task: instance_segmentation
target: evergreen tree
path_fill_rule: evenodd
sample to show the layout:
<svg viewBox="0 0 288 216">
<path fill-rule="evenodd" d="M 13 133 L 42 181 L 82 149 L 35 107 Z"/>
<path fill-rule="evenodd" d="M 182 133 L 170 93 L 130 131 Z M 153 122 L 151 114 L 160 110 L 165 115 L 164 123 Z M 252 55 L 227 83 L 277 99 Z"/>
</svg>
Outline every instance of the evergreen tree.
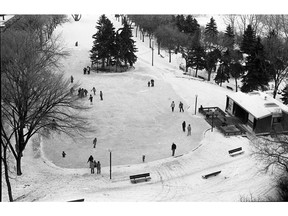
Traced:
<svg viewBox="0 0 288 216">
<path fill-rule="evenodd" d="M 210 49 L 213 45 L 215 46 L 217 44 L 218 34 L 217 26 L 215 21 L 212 16 L 210 19 L 210 22 L 206 24 L 205 30 L 204 32 L 204 36 L 205 36 L 204 40 L 207 44 L 209 47 Z"/>
<path fill-rule="evenodd" d="M 184 32 L 186 27 L 186 24 L 184 15 L 178 15 L 173 19 L 175 19 L 175 23 L 178 28 L 178 29 L 180 32 Z"/>
<path fill-rule="evenodd" d="M 269 78 L 270 78 L 267 72 L 266 68 L 269 67 L 269 63 L 267 62 L 265 58 L 263 45 L 261 44 L 261 40 L 259 36 L 253 50 L 249 51 L 252 53 L 247 58 L 245 69 L 247 72 L 243 77 L 242 82 L 243 84 L 241 88 L 241 91 L 246 92 L 251 92 L 251 91 L 260 89 L 263 90 L 268 86 Z"/>
<path fill-rule="evenodd" d="M 250 55 L 254 53 L 255 49 L 256 41 L 256 36 L 254 31 L 251 25 L 248 25 L 246 30 L 244 32 L 243 37 L 240 48 L 242 52 L 247 54 Z"/>
<path fill-rule="evenodd" d="M 230 25 L 228 25 L 224 34 L 224 46 L 230 50 L 230 52 L 233 48 L 235 41 L 235 37 L 234 32 Z"/>
<path fill-rule="evenodd" d="M 188 54 L 188 58 L 187 65 L 185 66 L 190 67 L 196 70 L 195 75 L 197 78 L 197 74 L 198 70 L 200 70 L 204 69 L 206 64 L 205 57 L 205 51 L 203 47 L 199 43 L 192 47 L 192 48 Z"/>
<path fill-rule="evenodd" d="M 111 57 L 115 55 L 115 29 L 113 25 L 109 19 L 103 14 L 99 19 L 97 23 L 96 29 L 98 30 L 97 33 L 92 36 L 94 40 L 92 49 L 90 50 L 91 54 L 90 57 L 93 63 L 98 62 L 98 60 L 102 60 L 102 68 L 106 67 L 105 66 L 105 60 L 108 66 L 111 62 Z"/>
<path fill-rule="evenodd" d="M 214 79 L 217 84 L 220 83 L 220 86 L 222 86 L 222 83 L 226 81 L 230 82 L 229 81 L 230 75 L 230 69 L 231 57 L 228 49 L 221 57 L 220 62 L 220 66 L 218 68 L 217 73 L 215 79 Z"/>
<path fill-rule="evenodd" d="M 205 68 L 207 70 L 208 74 L 208 81 L 210 81 L 210 79 L 212 71 L 215 71 L 216 69 L 217 63 L 219 58 L 220 60 L 221 56 L 221 52 L 217 49 L 213 49 L 213 50 L 207 53 L 206 52 L 205 59 L 206 63 Z"/>
<path fill-rule="evenodd" d="M 281 99 L 286 106 L 288 103 L 288 85 L 287 83 L 285 87 L 281 92 L 282 98 Z"/>
<path fill-rule="evenodd" d="M 126 19 L 124 17 L 123 24 L 123 28 L 122 28 L 117 31 L 116 40 L 117 54 L 118 52 L 117 59 L 118 62 L 118 59 L 125 62 L 126 67 L 128 62 L 131 67 L 136 62 L 137 58 L 136 54 L 134 53 L 138 51 L 137 50 L 135 46 L 135 41 L 131 38 L 133 37 L 132 32 L 132 27 L 128 24 Z M 121 30 L 121 31 L 118 35 L 118 31 Z"/>
</svg>

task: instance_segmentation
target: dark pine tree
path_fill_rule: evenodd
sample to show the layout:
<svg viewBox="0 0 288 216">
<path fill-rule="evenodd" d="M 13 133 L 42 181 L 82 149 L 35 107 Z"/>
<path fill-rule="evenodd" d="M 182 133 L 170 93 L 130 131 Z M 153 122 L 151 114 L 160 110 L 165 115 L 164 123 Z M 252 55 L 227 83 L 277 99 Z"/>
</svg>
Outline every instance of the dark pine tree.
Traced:
<svg viewBox="0 0 288 216">
<path fill-rule="evenodd" d="M 204 33 L 205 38 L 204 39 L 207 44 L 208 42 L 208 46 L 211 47 L 213 45 L 217 44 L 218 34 L 217 26 L 215 21 L 212 16 L 210 19 L 210 22 L 206 24 L 205 30 Z"/>
<path fill-rule="evenodd" d="M 246 30 L 244 32 L 243 37 L 240 48 L 242 52 L 247 54 L 250 55 L 254 53 L 255 52 L 255 48 L 256 42 L 257 42 L 255 33 L 251 25 L 248 25 Z"/>
<path fill-rule="evenodd" d="M 282 98 L 281 99 L 286 106 L 288 103 L 288 85 L 287 83 L 285 87 L 281 92 Z"/>
<path fill-rule="evenodd" d="M 235 37 L 234 32 L 231 26 L 229 25 L 228 25 L 224 34 L 224 46 L 230 50 L 230 52 L 233 48 L 235 41 Z"/>
<path fill-rule="evenodd" d="M 248 56 L 245 68 L 246 72 L 242 79 L 242 84 L 241 91 L 246 92 L 250 92 L 254 90 L 265 90 L 268 85 L 268 83 L 270 78 L 267 72 L 267 67 L 269 67 L 269 63 L 267 62 L 265 58 L 263 45 L 261 44 L 261 40 L 259 36 L 252 52 L 252 49 L 251 51 L 251 55 Z"/>
<path fill-rule="evenodd" d="M 186 24 L 184 15 L 176 15 L 178 16 L 174 17 L 175 23 L 178 28 L 178 29 L 180 32 L 184 32 L 186 27 Z"/>
<path fill-rule="evenodd" d="M 90 51 L 91 53 L 90 58 L 94 64 L 100 60 L 102 61 L 102 68 L 106 67 L 105 66 L 105 60 L 108 66 L 111 62 L 111 57 L 116 54 L 115 53 L 115 33 L 113 25 L 109 19 L 104 15 L 102 15 L 99 19 L 97 23 L 96 30 L 97 28 L 97 33 L 92 36 L 93 40 L 94 39 L 92 48 Z"/>
<path fill-rule="evenodd" d="M 214 80 L 218 85 L 220 82 L 220 86 L 222 86 L 222 83 L 226 81 L 229 82 L 230 74 L 230 68 L 231 58 L 229 50 L 228 50 L 224 52 L 224 53 L 221 57 L 220 62 L 220 66 L 218 68 L 217 73 Z"/>
<path fill-rule="evenodd" d="M 117 41 L 116 39 L 117 53 L 119 53 L 120 54 L 116 57 L 120 60 L 124 62 L 125 62 L 125 66 L 127 66 L 128 62 L 130 66 L 134 66 L 132 65 L 137 61 L 137 57 L 135 54 L 136 51 L 137 53 L 137 49 L 135 45 L 135 41 L 131 38 L 133 37 L 132 32 L 132 27 L 128 24 L 126 19 L 124 19 L 123 22 L 123 28 L 119 29 L 117 32 L 117 37 L 116 35 Z M 122 31 L 119 33 L 118 35 L 118 31 Z"/>
<path fill-rule="evenodd" d="M 192 47 L 192 48 L 188 54 L 187 68 L 188 67 L 190 67 L 196 70 L 195 73 L 195 77 L 197 77 L 197 73 L 199 69 L 200 70 L 204 69 L 206 64 L 205 57 L 205 51 L 203 47 L 199 43 Z"/>
</svg>

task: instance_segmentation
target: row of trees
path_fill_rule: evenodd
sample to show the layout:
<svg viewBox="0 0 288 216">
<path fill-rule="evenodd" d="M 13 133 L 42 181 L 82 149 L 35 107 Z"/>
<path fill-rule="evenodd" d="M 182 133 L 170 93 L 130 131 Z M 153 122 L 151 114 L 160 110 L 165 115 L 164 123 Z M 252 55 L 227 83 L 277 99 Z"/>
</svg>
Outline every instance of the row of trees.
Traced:
<svg viewBox="0 0 288 216">
<path fill-rule="evenodd" d="M 266 89 L 269 81 L 274 81 L 274 90 L 273 95 L 275 98 L 281 82 L 287 77 L 288 69 L 288 46 L 287 29 L 288 21 L 287 16 L 281 15 L 261 15 L 261 20 L 259 15 L 227 15 L 225 18 L 227 25 L 225 32 L 219 32 L 215 21 L 212 17 L 205 27 L 201 27 L 198 23 L 196 18 L 190 15 L 185 16 L 183 15 L 127 15 L 128 19 L 136 25 L 136 35 L 139 28 L 144 41 L 144 34 L 148 35 L 151 42 L 153 37 L 157 40 L 158 46 L 158 54 L 160 54 L 160 47 L 169 53 L 169 62 L 171 62 L 171 53 L 181 53 L 186 62 L 186 72 L 189 67 L 195 70 L 196 77 L 198 70 L 206 69 L 210 81 L 212 72 L 216 72 L 215 81 L 220 85 L 231 77 L 235 77 L 236 87 L 236 92 L 238 85 L 237 81 L 240 77 L 242 84 L 241 91 L 248 92 L 261 89 L 262 90 Z M 240 26 L 239 18 L 242 21 Z M 238 30 L 236 32 L 236 25 Z"/>
<path fill-rule="evenodd" d="M 47 132 L 56 131 L 67 133 L 71 136 L 77 132 L 81 134 L 88 130 L 88 123 L 86 119 L 80 113 L 88 108 L 83 105 L 78 97 L 70 94 L 71 87 L 77 88 L 79 84 L 71 84 L 69 79 L 66 79 L 61 71 L 60 60 L 69 54 L 61 47 L 57 37 L 53 37 L 53 30 L 59 25 L 67 21 L 66 16 L 58 15 L 17 15 L 7 22 L 4 29 L 1 32 L 1 137 L 1 179 L 2 180 L 2 162 L 4 169 L 4 173 L 10 201 L 13 201 L 12 190 L 9 175 L 11 175 L 10 167 L 16 163 L 17 176 L 22 174 L 21 165 L 21 160 L 25 153 L 25 149 L 28 143 L 33 136 L 38 133 L 45 135 Z M 15 163 L 8 159 L 14 157 Z M 2 181 L 1 182 L 1 196 L 2 194 Z"/>
<path fill-rule="evenodd" d="M 90 57 L 93 64 L 98 64 L 98 62 L 101 62 L 101 69 L 105 70 L 105 66 L 116 65 L 116 72 L 118 66 L 124 66 L 128 68 L 128 63 L 130 67 L 137 61 L 137 56 L 134 54 L 137 50 L 134 43 L 131 26 L 128 24 L 126 19 L 124 18 L 122 22 L 123 26 L 124 27 L 120 28 L 115 32 L 115 29 L 111 21 L 103 14 L 99 19 L 96 27 L 97 31 L 92 37 L 94 40 L 92 49 L 90 50 L 91 54 Z"/>
</svg>

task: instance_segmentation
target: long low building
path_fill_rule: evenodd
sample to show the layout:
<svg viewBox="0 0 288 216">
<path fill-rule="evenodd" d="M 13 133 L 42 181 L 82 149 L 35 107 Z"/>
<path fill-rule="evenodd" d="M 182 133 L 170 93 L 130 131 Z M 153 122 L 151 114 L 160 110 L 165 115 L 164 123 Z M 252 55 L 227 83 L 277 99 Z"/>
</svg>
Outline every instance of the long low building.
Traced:
<svg viewBox="0 0 288 216">
<path fill-rule="evenodd" d="M 243 123 L 243 124 L 247 125 L 249 129 L 257 135 L 269 134 L 277 132 L 278 133 L 288 133 L 288 106 L 287 106 L 263 92 L 252 92 L 247 94 L 240 92 L 235 92 L 227 95 L 226 106 L 225 111 L 231 115 L 239 118 Z"/>
</svg>

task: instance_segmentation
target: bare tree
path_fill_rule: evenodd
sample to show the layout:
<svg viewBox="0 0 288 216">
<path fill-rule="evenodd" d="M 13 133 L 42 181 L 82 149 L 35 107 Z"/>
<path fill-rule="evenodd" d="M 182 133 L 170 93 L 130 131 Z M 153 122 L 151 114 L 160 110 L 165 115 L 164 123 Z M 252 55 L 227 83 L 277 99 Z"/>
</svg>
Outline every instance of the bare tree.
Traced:
<svg viewBox="0 0 288 216">
<path fill-rule="evenodd" d="M 44 130 L 55 130 L 66 133 L 72 136 L 76 132 L 81 133 L 87 130 L 88 125 L 86 119 L 81 116 L 81 112 L 89 108 L 83 106 L 76 95 L 71 95 L 70 88 L 76 89 L 77 85 L 71 86 L 70 81 L 64 78 L 64 76 L 59 70 L 59 60 L 68 54 L 62 49 L 57 41 L 52 39 L 48 41 L 44 45 L 39 42 L 36 34 L 30 31 L 18 30 L 7 30 L 3 36 L 2 56 L 1 79 L 1 111 L 5 117 L 1 121 L 1 135 L 6 141 L 16 160 L 17 170 L 17 175 L 21 175 L 21 159 L 27 143 L 34 134 Z M 11 136 L 15 136 L 16 145 L 11 142 Z"/>
<path fill-rule="evenodd" d="M 287 175 L 288 171 L 288 137 L 285 135 L 278 135 L 277 137 L 273 138 L 269 138 L 263 137 L 258 140 L 258 142 L 255 142 L 253 154 L 254 157 L 262 162 L 263 162 L 264 166 L 263 170 L 267 172 L 271 169 L 272 172 L 276 169 L 277 169 L 283 170 Z"/>
</svg>

